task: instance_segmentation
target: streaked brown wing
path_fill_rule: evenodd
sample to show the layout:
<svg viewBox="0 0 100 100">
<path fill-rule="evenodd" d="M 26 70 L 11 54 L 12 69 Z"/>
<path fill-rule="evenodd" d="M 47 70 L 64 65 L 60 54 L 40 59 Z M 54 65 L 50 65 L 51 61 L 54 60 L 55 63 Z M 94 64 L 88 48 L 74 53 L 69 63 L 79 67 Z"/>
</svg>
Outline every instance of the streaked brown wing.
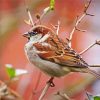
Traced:
<svg viewBox="0 0 100 100">
<path fill-rule="evenodd" d="M 64 48 L 61 44 L 60 42 L 60 45 L 63 47 L 56 46 L 55 47 L 55 43 L 52 42 L 51 44 L 53 44 L 51 46 L 47 45 L 49 46 L 42 45 L 42 43 L 35 43 L 34 45 L 37 49 L 39 52 L 38 54 L 40 58 L 53 62 L 61 65 L 72 67 L 74 66 L 75 67 L 86 67 L 89 65 L 79 56 L 81 55 L 79 55 L 73 50 L 68 47 L 66 49 L 62 49 L 62 47 Z M 47 42 L 50 43 L 50 41 Z"/>
</svg>

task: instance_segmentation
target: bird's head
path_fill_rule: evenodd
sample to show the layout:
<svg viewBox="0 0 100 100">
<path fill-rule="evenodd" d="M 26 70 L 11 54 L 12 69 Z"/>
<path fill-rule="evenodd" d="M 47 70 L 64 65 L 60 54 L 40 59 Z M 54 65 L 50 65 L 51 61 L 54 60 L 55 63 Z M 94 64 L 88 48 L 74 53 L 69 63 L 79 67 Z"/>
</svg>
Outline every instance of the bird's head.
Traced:
<svg viewBox="0 0 100 100">
<path fill-rule="evenodd" d="M 42 25 L 39 25 L 35 26 L 32 28 L 27 32 L 22 35 L 28 39 L 28 40 L 32 40 L 30 39 L 35 40 L 39 40 L 45 36 L 46 37 L 48 35 L 53 33 L 53 31 L 47 27 Z"/>
</svg>

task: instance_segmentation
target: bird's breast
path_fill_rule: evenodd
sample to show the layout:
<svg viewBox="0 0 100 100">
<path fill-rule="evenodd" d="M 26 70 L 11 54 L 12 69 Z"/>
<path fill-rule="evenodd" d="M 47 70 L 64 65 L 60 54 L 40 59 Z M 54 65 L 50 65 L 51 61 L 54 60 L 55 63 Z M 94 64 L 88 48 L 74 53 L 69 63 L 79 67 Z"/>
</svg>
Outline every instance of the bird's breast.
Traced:
<svg viewBox="0 0 100 100">
<path fill-rule="evenodd" d="M 35 46 L 31 46 L 28 44 L 26 45 L 25 46 L 25 52 L 27 57 L 29 61 L 41 70 L 47 74 L 51 76 L 54 76 L 59 77 L 65 75 L 67 73 L 69 73 L 69 71 L 64 71 L 60 65 L 55 63 L 53 63 L 49 61 L 44 60 L 37 55 L 39 54 L 35 53 L 38 51 Z"/>
<path fill-rule="evenodd" d="M 34 62 L 37 60 L 38 56 L 36 53 L 37 50 L 36 49 L 33 45 L 34 44 L 28 43 L 25 45 L 24 51 L 25 49 L 25 53 L 29 61 L 31 62 L 35 61 Z"/>
</svg>

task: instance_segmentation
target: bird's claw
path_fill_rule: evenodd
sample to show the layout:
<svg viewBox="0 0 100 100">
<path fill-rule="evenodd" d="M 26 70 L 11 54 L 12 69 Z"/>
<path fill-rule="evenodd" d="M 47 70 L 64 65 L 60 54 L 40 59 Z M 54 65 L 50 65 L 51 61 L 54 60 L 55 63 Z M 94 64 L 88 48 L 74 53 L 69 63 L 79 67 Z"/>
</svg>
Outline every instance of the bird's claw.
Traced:
<svg viewBox="0 0 100 100">
<path fill-rule="evenodd" d="M 55 85 L 53 81 L 54 77 L 52 77 L 49 79 L 50 80 L 46 82 L 49 83 L 51 87 L 54 87 Z"/>
</svg>

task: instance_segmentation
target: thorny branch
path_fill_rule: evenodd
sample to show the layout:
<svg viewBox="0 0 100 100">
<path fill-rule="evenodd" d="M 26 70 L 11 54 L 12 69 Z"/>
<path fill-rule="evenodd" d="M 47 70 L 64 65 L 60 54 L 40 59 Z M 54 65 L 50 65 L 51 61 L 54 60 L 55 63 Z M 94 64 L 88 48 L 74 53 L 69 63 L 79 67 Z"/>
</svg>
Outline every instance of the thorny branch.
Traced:
<svg viewBox="0 0 100 100">
<path fill-rule="evenodd" d="M 50 87 L 54 87 L 55 86 L 53 82 L 54 78 L 55 77 L 51 77 L 49 81 L 48 81 L 41 94 L 39 98 L 39 100 L 43 100 L 43 99 L 47 92 Z"/>
<path fill-rule="evenodd" d="M 93 0 L 91 0 L 86 4 L 85 5 L 84 13 L 79 17 L 78 15 L 77 18 L 75 25 L 70 34 L 69 39 L 69 45 L 71 48 L 71 42 L 73 35 L 76 29 L 77 30 L 83 32 L 85 32 L 85 30 L 80 30 L 82 29 L 77 28 L 78 25 L 86 15 L 93 16 L 95 15 L 89 14 L 88 15 L 87 11 L 92 1 Z"/>
<path fill-rule="evenodd" d="M 98 44 L 96 45 L 100 45 L 100 40 L 96 40 L 95 43 L 92 44 L 86 48 L 86 49 L 79 53 L 81 55 L 87 51 L 95 45 Z"/>
</svg>

